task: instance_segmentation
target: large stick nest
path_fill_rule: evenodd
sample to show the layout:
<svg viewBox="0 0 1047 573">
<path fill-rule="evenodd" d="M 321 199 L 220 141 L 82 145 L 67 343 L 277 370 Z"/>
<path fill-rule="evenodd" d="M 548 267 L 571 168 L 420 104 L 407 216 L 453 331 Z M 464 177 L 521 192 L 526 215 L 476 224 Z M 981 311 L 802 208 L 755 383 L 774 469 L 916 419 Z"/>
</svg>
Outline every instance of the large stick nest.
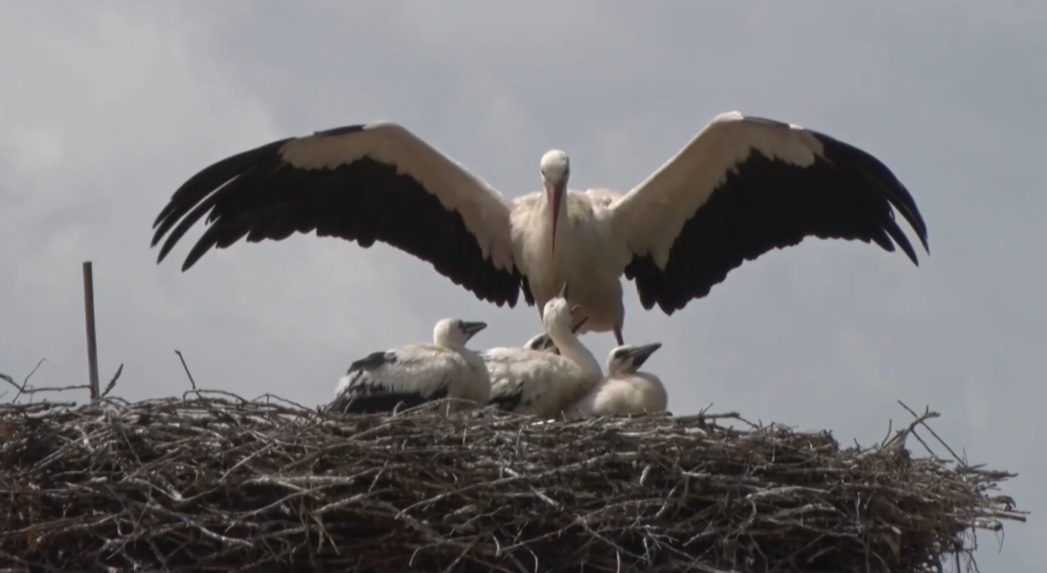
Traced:
<svg viewBox="0 0 1047 573">
<path fill-rule="evenodd" d="M 446 416 L 438 404 L 390 416 L 331 416 L 271 397 L 249 401 L 228 394 L 194 391 L 182 397 L 131 403 L 110 398 L 80 407 L 43 403 L 0 406 L 0 566 L 58 569 L 254 569 L 291 566 L 342 570 L 585 571 L 645 570 L 678 571 L 936 571 L 945 557 L 970 551 L 975 528 L 1000 529 L 1002 519 L 1025 519 L 1009 498 L 993 494 L 998 483 L 1012 476 L 934 457 L 912 458 L 905 448 L 906 439 L 934 413 L 927 413 L 877 446 L 841 448 L 829 433 L 803 433 L 777 425 L 753 426 L 734 415 L 549 421 L 482 410 Z"/>
</svg>

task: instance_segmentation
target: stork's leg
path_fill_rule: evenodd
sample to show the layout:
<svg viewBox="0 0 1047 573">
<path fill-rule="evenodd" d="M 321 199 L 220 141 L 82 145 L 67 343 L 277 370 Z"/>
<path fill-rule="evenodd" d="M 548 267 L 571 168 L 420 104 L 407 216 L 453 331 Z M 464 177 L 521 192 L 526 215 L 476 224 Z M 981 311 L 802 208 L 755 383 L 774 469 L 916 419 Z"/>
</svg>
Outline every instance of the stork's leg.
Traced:
<svg viewBox="0 0 1047 573">
<path fill-rule="evenodd" d="M 623 345 L 624 343 L 622 332 L 622 325 L 615 325 L 614 332 L 617 342 L 619 346 Z"/>
</svg>

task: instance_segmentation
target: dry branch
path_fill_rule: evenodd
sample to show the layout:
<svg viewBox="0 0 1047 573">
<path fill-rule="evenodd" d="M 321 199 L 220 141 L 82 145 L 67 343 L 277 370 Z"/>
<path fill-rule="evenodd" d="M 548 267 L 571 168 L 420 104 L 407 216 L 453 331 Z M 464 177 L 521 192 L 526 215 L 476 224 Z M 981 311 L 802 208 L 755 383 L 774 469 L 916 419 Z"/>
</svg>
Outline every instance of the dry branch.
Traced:
<svg viewBox="0 0 1047 573">
<path fill-rule="evenodd" d="M 578 571 L 651 570 L 660 571 L 937 571 L 946 555 L 969 551 L 974 528 L 1001 529 L 1003 520 L 1025 520 L 1010 498 L 994 493 L 999 483 L 1014 476 L 937 458 L 913 458 L 904 447 L 904 437 L 926 425 L 930 412 L 877 448 L 841 448 L 828 433 L 800 433 L 777 425 L 751 426 L 735 414 L 549 422 L 483 410 L 445 418 L 436 404 L 393 416 L 329 416 L 270 395 L 253 400 L 193 388 L 185 397 L 131 403 L 110 397 L 80 407 L 49 403 L 0 404 L 0 566 L 51 569 L 264 569 L 279 566 L 343 570 Z"/>
</svg>

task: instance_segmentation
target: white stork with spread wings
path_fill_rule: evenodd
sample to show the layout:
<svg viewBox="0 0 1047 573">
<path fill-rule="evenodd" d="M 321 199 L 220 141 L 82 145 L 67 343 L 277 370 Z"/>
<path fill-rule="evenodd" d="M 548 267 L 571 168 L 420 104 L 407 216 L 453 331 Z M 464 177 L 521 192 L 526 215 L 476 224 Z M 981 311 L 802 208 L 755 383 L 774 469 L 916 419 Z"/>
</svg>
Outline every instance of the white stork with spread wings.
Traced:
<svg viewBox="0 0 1047 573">
<path fill-rule="evenodd" d="M 585 330 L 614 331 L 621 345 L 624 313 L 620 275 L 635 279 L 644 309 L 657 305 L 669 314 L 704 295 L 732 269 L 774 248 L 796 244 L 807 236 L 871 241 L 892 252 L 897 244 L 915 264 L 917 255 L 893 216 L 897 209 L 927 249 L 926 226 L 910 193 L 884 164 L 864 151 L 826 135 L 791 124 L 731 112 L 719 115 L 674 157 L 628 193 L 566 191 L 571 166 L 565 152 L 554 150 L 543 155 L 540 166 L 544 190 L 510 200 L 400 125 L 385 123 L 351 126 L 280 140 L 225 158 L 195 174 L 175 192 L 154 223 L 153 246 L 163 241 L 159 254 L 161 261 L 191 226 L 206 215 L 207 228 L 189 252 L 182 269 L 188 269 L 212 247 L 226 248 L 239 240 L 283 239 L 295 232 L 341 237 L 367 247 L 378 239 L 432 263 L 436 270 L 488 302 L 515 305 L 521 289 L 528 303 L 542 309 L 565 282 L 572 284 L 571 302 L 584 308 L 588 320 Z"/>
</svg>

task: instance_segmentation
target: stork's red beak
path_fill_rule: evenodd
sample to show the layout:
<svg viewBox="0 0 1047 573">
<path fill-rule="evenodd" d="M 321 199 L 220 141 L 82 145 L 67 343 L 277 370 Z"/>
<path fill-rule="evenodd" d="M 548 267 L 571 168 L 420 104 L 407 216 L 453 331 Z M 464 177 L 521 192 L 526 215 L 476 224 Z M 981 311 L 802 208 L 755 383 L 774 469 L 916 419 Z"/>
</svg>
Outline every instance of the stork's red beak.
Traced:
<svg viewBox="0 0 1047 573">
<path fill-rule="evenodd" d="M 551 250 L 555 252 L 558 219 L 560 207 L 565 189 L 565 185 L 561 184 L 556 184 L 546 183 L 546 187 L 547 197 L 552 209 L 551 210 L 550 221 L 552 228 Z"/>
</svg>

